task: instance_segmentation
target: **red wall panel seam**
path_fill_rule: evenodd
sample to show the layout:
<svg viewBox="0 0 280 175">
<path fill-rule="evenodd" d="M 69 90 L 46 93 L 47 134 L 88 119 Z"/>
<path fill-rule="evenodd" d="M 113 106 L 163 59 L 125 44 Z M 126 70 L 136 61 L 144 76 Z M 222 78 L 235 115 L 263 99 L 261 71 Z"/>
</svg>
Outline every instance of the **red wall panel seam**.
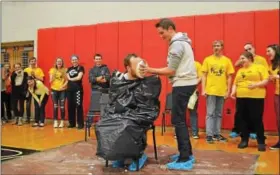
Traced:
<svg viewBox="0 0 280 175">
<path fill-rule="evenodd" d="M 120 66 L 119 63 L 120 65 L 119 58 L 120 60 L 119 55 L 119 47 L 120 43 L 119 45 L 120 39 L 119 33 L 120 29 L 119 31 L 120 23 L 119 21 L 118 23 L 117 26 L 118 24 L 117 31 L 118 29 L 117 36 L 117 58 L 114 59 L 117 59 L 117 69 L 120 69 Z"/>
</svg>

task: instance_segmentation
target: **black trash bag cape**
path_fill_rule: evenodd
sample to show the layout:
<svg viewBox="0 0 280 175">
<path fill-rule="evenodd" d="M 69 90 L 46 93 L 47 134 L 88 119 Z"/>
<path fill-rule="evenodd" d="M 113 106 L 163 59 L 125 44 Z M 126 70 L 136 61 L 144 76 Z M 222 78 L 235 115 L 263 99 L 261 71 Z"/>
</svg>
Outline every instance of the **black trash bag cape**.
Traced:
<svg viewBox="0 0 280 175">
<path fill-rule="evenodd" d="M 97 151 L 96 155 L 107 160 L 123 160 L 127 158 L 137 158 L 142 155 L 146 147 L 146 132 L 157 118 L 160 111 L 160 106 L 159 97 L 161 90 L 161 82 L 159 76 L 150 76 L 143 79 L 133 80 L 125 80 L 122 73 L 115 71 L 112 75 L 109 93 L 110 100 L 105 109 L 104 114 L 97 123 L 95 127 L 95 131 L 97 139 Z"/>
</svg>

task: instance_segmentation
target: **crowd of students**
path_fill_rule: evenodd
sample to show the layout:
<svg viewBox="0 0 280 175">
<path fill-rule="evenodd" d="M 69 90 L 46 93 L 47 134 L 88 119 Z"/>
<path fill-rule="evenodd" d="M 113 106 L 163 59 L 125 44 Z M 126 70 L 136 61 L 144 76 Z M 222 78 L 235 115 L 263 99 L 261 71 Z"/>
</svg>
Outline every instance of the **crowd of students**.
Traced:
<svg viewBox="0 0 280 175">
<path fill-rule="evenodd" d="M 201 95 L 205 96 L 207 112 L 206 119 L 206 142 L 211 143 L 218 141 L 228 141 L 221 133 L 222 114 L 224 102 L 228 98 L 236 99 L 236 109 L 234 127 L 229 137 L 234 137 L 241 136 L 241 141 L 237 148 L 247 148 L 249 137 L 258 139 L 258 151 L 265 151 L 265 141 L 263 121 L 264 104 L 264 100 L 266 96 L 266 84 L 270 81 L 274 82 L 275 86 L 275 96 L 274 100 L 276 117 L 279 135 L 280 135 L 279 98 L 279 84 L 280 50 L 279 45 L 271 45 L 267 47 L 267 55 L 270 60 L 270 64 L 267 63 L 266 59 L 256 54 L 253 44 L 249 43 L 244 45 L 244 51 L 235 63 L 236 71 L 232 63 L 231 59 L 223 55 L 224 42 L 220 41 L 213 41 L 213 54 L 205 58 L 201 65 L 197 60 L 195 64 L 198 80 L 201 85 Z M 41 68 L 37 67 L 37 62 L 35 57 L 29 58 L 29 67 L 23 70 L 20 63 L 16 63 L 12 72 L 8 63 L 2 67 L 1 110 L 1 115 L 2 123 L 12 119 L 11 111 L 12 109 L 15 119 L 14 123 L 20 126 L 23 124 L 24 106 L 26 100 L 26 123 L 30 123 L 31 109 L 31 103 L 34 99 L 35 113 L 35 120 L 32 127 L 44 127 L 45 121 L 45 108 L 50 95 L 52 100 L 53 110 L 54 127 L 64 128 L 65 115 L 68 115 L 69 120 L 68 128 L 72 128 L 76 127 L 76 120 L 78 125 L 78 129 L 84 128 L 83 103 L 83 89 L 82 80 L 85 73 L 84 67 L 79 64 L 79 57 L 75 54 L 71 58 L 72 66 L 66 69 L 62 58 L 57 58 L 54 66 L 49 71 L 50 82 L 44 82 L 45 75 Z M 95 65 L 89 72 L 89 81 L 91 85 L 93 94 L 103 88 L 109 88 L 110 72 L 107 66 L 102 63 L 102 57 L 99 53 L 94 56 Z M 197 99 L 194 109 L 190 110 L 191 123 L 191 127 L 193 138 L 198 139 L 198 122 L 197 107 L 199 103 Z M 278 143 L 270 147 L 272 149 L 280 149 L 280 137 Z M 68 114 L 65 111 L 65 106 L 66 98 L 68 101 Z M 234 81 L 232 75 L 237 72 Z M 59 123 L 58 115 L 59 111 L 61 118 Z M 46 84 L 50 83 L 50 91 Z M 198 89 L 194 92 L 198 95 Z"/>
</svg>

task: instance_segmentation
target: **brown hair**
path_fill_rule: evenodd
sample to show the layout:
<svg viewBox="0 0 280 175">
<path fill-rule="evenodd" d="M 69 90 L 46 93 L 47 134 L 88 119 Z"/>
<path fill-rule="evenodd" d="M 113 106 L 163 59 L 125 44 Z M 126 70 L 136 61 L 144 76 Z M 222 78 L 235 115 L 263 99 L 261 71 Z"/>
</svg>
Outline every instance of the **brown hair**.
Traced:
<svg viewBox="0 0 280 175">
<path fill-rule="evenodd" d="M 155 25 L 156 28 L 162 27 L 163 29 L 168 30 L 170 26 L 171 28 L 172 26 L 173 30 L 176 30 L 176 27 L 174 23 L 171 19 L 165 18 L 162 19 L 157 23 Z"/>
<path fill-rule="evenodd" d="M 136 54 L 132 53 L 133 54 L 128 54 L 124 59 L 124 67 L 127 68 L 125 67 L 130 66 L 130 59 L 134 57 L 138 57 Z"/>
<path fill-rule="evenodd" d="M 247 51 L 246 51 L 241 54 L 241 55 L 245 57 L 251 61 L 252 62 L 254 62 L 254 58 L 253 54 Z"/>
<path fill-rule="evenodd" d="M 19 63 L 15 63 L 14 66 L 14 68 L 17 64 L 18 65 L 21 67 L 22 66 L 21 63 L 17 62 Z"/>
<path fill-rule="evenodd" d="M 36 57 L 33 57 L 29 58 L 29 64 L 30 62 L 30 61 L 35 60 L 36 60 Z"/>
</svg>

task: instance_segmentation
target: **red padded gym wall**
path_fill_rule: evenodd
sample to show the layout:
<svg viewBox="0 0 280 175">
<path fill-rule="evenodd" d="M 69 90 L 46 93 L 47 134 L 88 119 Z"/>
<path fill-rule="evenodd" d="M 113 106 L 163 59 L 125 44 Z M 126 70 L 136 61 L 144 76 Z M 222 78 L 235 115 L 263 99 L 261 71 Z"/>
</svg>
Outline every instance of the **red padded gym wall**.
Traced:
<svg viewBox="0 0 280 175">
<path fill-rule="evenodd" d="M 96 46 L 95 51 L 103 56 L 103 63 L 108 65 L 111 73 L 113 70 L 118 68 L 118 23 L 105 23 L 103 24 L 97 24 L 96 27 Z"/>
<path fill-rule="evenodd" d="M 224 30 L 223 34 L 224 46 L 224 54 L 232 60 L 232 64 L 234 65 L 235 61 L 239 58 L 240 54 L 244 51 L 244 44 L 250 42 L 254 43 L 254 12 L 243 12 L 239 13 L 232 13 L 224 14 Z M 224 109 L 224 113 L 222 123 L 223 128 L 226 129 L 232 129 L 232 128 L 234 124 L 235 104 L 235 100 L 228 98 L 225 102 Z M 238 70 L 238 68 L 235 68 L 236 73 Z M 235 75 L 234 74 L 233 81 L 235 77 Z M 231 111 L 228 114 L 227 111 Z"/>
<path fill-rule="evenodd" d="M 89 110 L 91 94 L 91 87 L 88 78 L 90 69 L 94 66 L 94 61 L 93 57 L 95 53 L 95 42 L 96 32 L 95 27 L 94 25 L 90 25 L 88 26 L 79 26 L 74 28 L 74 39 L 75 43 L 74 46 L 74 53 L 78 55 L 80 60 L 80 64 L 85 67 L 85 73 L 83 79 L 84 99 L 84 117 L 86 117 L 88 110 Z"/>
<path fill-rule="evenodd" d="M 52 28 L 48 29 L 39 29 L 37 38 L 38 38 L 37 48 L 38 52 L 37 55 L 38 61 L 38 65 L 43 71 L 45 75 L 44 81 L 45 83 L 45 85 L 49 86 L 49 75 L 48 73 L 50 68 L 53 67 L 55 55 L 55 49 L 56 49 L 54 44 L 55 42 L 56 33 L 56 29 Z M 46 106 L 46 117 L 48 118 L 52 118 L 53 114 L 52 110 L 48 110 L 53 108 L 52 107 L 51 97 L 49 97 L 48 102 Z"/>
<path fill-rule="evenodd" d="M 270 11 L 263 11 L 255 12 L 255 37 L 256 53 L 265 56 L 266 52 L 266 47 L 271 44 L 279 44 L 279 10 L 272 10 Z M 267 97 L 265 101 L 264 122 L 265 131 L 266 130 L 276 130 L 276 117 L 274 111 L 274 106 L 273 102 L 274 94 L 274 87 L 271 82 L 267 88 Z M 270 60 L 267 61 L 270 63 Z"/>
<path fill-rule="evenodd" d="M 119 47 L 118 56 L 118 70 L 122 72 L 126 71 L 123 65 L 123 61 L 127 54 L 132 53 L 134 53 L 141 57 L 142 55 L 142 21 L 136 21 L 130 22 L 132 21 L 128 22 L 119 22 L 119 30 L 118 49 Z"/>
<path fill-rule="evenodd" d="M 147 60 L 148 63 L 150 67 L 154 67 L 157 68 L 166 66 L 167 62 L 166 63 L 167 53 L 167 42 L 162 39 L 159 35 L 155 27 L 155 24 L 159 21 L 157 20 L 144 20 L 143 23 L 143 28 L 142 53 L 142 57 Z M 162 112 L 165 108 L 166 88 L 167 81 L 166 77 L 162 76 L 161 75 L 162 91 L 161 89 L 160 99 L 161 107 L 160 114 L 158 118 L 155 122 L 155 125 L 160 125 L 161 123 Z"/>
<path fill-rule="evenodd" d="M 195 16 L 195 43 L 194 47 L 196 52 L 195 53 L 195 59 L 199 61 L 202 65 L 205 57 L 209 56 L 209 55 L 213 54 L 212 47 L 212 43 L 214 40 L 218 40 L 223 39 L 223 15 L 221 14 L 217 14 L 215 15 L 209 15 Z M 206 112 L 206 104 L 205 97 L 200 97 L 199 99 L 199 103 L 198 107 L 199 115 L 198 124 L 200 128 L 205 128 Z"/>
</svg>

